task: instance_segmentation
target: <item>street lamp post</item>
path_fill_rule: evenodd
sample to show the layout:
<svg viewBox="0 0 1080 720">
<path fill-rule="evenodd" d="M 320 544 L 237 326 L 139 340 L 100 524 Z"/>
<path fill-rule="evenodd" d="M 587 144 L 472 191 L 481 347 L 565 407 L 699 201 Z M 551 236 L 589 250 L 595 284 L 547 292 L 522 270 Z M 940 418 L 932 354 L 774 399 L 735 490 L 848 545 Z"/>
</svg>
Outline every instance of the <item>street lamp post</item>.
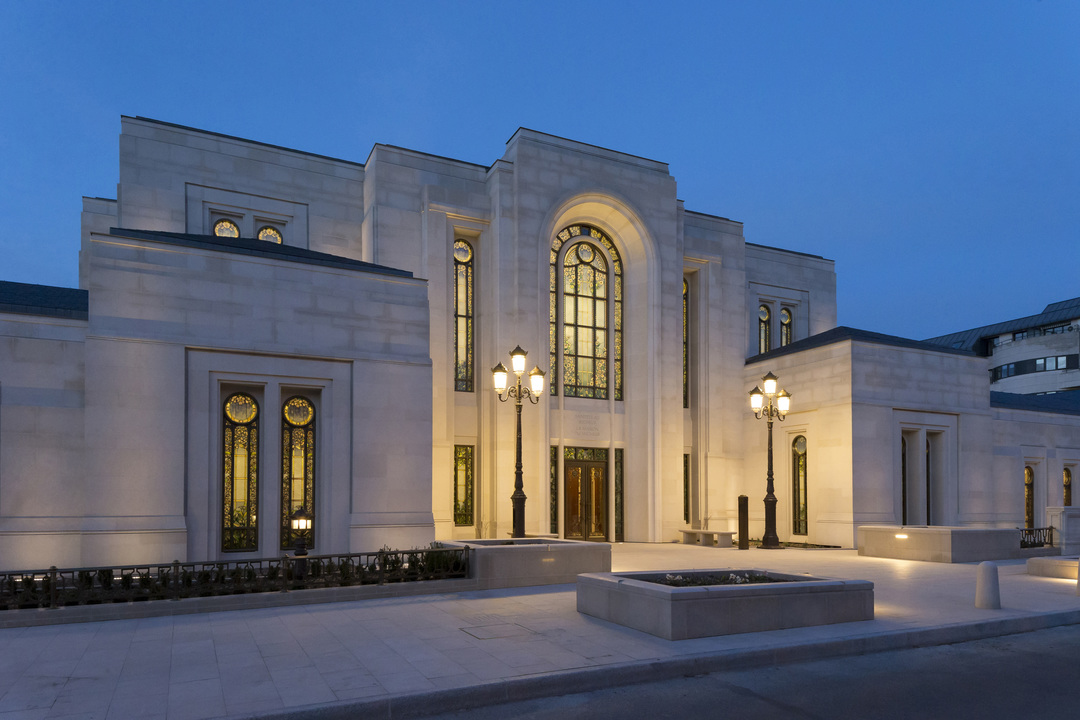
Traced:
<svg viewBox="0 0 1080 720">
<path fill-rule="evenodd" d="M 777 499 L 774 493 L 772 429 L 774 418 L 782 422 L 789 410 L 791 395 L 777 385 L 778 377 L 769 371 L 762 379 L 763 389 L 756 387 L 750 392 L 751 408 L 757 419 L 766 418 L 768 429 L 767 472 L 767 493 L 764 499 L 765 509 L 765 528 L 760 546 L 764 549 L 781 549 L 776 530 L 776 511 Z"/>
<path fill-rule="evenodd" d="M 511 398 L 515 398 L 516 414 L 516 455 L 515 490 L 511 497 L 513 508 L 513 538 L 524 538 L 526 496 L 523 490 L 522 463 L 522 441 L 521 420 L 522 400 L 528 398 L 532 404 L 537 404 L 544 388 L 544 373 L 536 366 L 529 374 L 530 386 L 522 387 L 521 377 L 524 373 L 526 352 L 518 345 L 511 353 L 512 368 L 516 376 L 516 386 L 507 388 L 507 370 L 501 362 L 492 369 L 494 385 L 499 400 L 504 402 Z"/>
<path fill-rule="evenodd" d="M 290 521 L 295 537 L 296 547 L 294 553 L 295 570 L 297 579 L 300 583 L 304 581 L 307 569 L 307 556 L 306 535 L 311 530 L 312 522 L 311 514 L 301 507 L 290 516 Z"/>
</svg>

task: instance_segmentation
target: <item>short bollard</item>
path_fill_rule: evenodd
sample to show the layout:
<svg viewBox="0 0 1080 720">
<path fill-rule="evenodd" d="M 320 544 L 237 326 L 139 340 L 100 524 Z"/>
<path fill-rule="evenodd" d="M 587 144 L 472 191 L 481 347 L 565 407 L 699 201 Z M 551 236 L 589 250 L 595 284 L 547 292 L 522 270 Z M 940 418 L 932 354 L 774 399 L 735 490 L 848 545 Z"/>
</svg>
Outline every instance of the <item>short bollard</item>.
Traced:
<svg viewBox="0 0 1080 720">
<path fill-rule="evenodd" d="M 982 609 L 1001 609 L 998 569 L 995 563 L 987 561 L 979 564 L 977 570 L 977 577 L 975 607 Z"/>
</svg>

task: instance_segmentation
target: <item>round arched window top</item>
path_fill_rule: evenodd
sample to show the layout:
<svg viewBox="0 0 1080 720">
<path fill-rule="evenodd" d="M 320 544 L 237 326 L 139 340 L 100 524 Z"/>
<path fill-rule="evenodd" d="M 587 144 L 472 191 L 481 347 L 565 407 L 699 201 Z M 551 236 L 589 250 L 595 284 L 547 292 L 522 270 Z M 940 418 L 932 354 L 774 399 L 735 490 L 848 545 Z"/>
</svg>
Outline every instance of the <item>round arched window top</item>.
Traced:
<svg viewBox="0 0 1080 720">
<path fill-rule="evenodd" d="M 768 307 L 762 304 L 759 308 L 758 315 L 760 320 L 764 321 L 768 320 L 770 315 Z"/>
<path fill-rule="evenodd" d="M 453 254 L 456 261 L 462 263 L 469 262 L 472 258 L 473 252 L 469 243 L 463 240 L 457 240 L 454 244 Z"/>
<path fill-rule="evenodd" d="M 781 310 L 780 316 L 781 324 L 785 325 L 790 324 L 791 320 L 791 313 L 786 307 Z"/>
<path fill-rule="evenodd" d="M 228 237 L 237 238 L 240 236 L 239 229 L 236 223 L 228 219 L 223 218 L 216 221 L 213 226 L 213 235 L 221 237 Z"/>
<path fill-rule="evenodd" d="M 799 435 L 793 442 L 793 448 L 797 453 L 802 454 L 806 454 L 806 437 Z"/>
<path fill-rule="evenodd" d="M 310 401 L 305 398 L 297 396 L 290 399 L 285 403 L 283 411 L 285 420 L 291 425 L 298 427 L 302 427 L 307 425 L 314 419 L 314 408 Z"/>
<path fill-rule="evenodd" d="M 257 404 L 251 396 L 244 393 L 236 393 L 229 397 L 225 405 L 225 413 L 230 420 L 238 424 L 247 424 L 254 420 L 258 411 Z"/>
<path fill-rule="evenodd" d="M 278 229 L 271 226 L 263 226 L 258 232 L 257 236 L 260 240 L 272 242 L 280 244 L 284 241 L 282 235 Z"/>
</svg>

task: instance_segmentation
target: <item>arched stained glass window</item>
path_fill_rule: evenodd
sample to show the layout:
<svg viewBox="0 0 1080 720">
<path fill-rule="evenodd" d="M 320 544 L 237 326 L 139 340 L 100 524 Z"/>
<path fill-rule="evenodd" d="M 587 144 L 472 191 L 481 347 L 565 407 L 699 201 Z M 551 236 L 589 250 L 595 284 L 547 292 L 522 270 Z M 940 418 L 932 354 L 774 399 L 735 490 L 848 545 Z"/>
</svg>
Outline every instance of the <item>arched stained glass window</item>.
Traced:
<svg viewBox="0 0 1080 720">
<path fill-rule="evenodd" d="M 1035 527 L 1034 516 L 1034 470 L 1029 466 L 1025 466 L 1024 471 L 1024 516 L 1025 528 L 1031 529 Z"/>
<path fill-rule="evenodd" d="M 767 352 L 771 349 L 771 313 L 768 306 L 763 304 L 759 306 L 758 316 L 759 320 L 758 325 L 758 353 L 761 354 Z"/>
<path fill-rule="evenodd" d="M 472 246 L 466 241 L 460 239 L 455 241 L 453 249 L 454 265 L 454 334 L 455 356 L 455 390 L 461 392 L 474 392 L 474 361 L 473 306 L 474 288 L 473 281 L 474 258 Z"/>
<path fill-rule="evenodd" d="M 1071 497 L 1072 472 L 1070 468 L 1066 467 L 1063 470 L 1063 505 L 1067 507 L 1072 506 Z"/>
<path fill-rule="evenodd" d="M 683 404 L 684 408 L 689 408 L 689 401 L 690 397 L 689 388 L 689 289 L 687 280 L 684 277 L 683 282 L 682 309 L 682 339 L 683 361 Z"/>
<path fill-rule="evenodd" d="M 283 238 L 281 232 L 276 228 L 272 226 L 264 226 L 258 231 L 257 235 L 258 239 L 279 244 L 283 243 Z"/>
<path fill-rule="evenodd" d="M 622 373 L 623 338 L 622 317 L 623 292 L 622 264 L 617 249 L 604 233 L 587 225 L 573 225 L 559 232 L 552 245 L 550 276 L 550 327 L 551 393 L 557 395 L 560 375 L 556 370 L 560 359 L 563 394 L 570 397 L 608 398 L 612 385 L 615 400 L 622 400 Z"/>
<path fill-rule="evenodd" d="M 253 397 L 245 393 L 235 393 L 226 400 L 223 409 L 223 449 L 222 550 L 226 552 L 253 551 L 258 549 L 257 515 L 258 495 L 258 405 Z"/>
<path fill-rule="evenodd" d="M 314 548 L 315 527 L 318 520 L 314 511 L 316 428 L 315 408 L 309 399 L 301 396 L 293 396 L 283 404 L 281 433 L 282 437 L 281 531 L 281 550 L 289 549 L 295 546 L 297 539 L 303 534 L 308 548 Z M 312 528 L 304 531 L 293 531 L 290 516 L 302 507 L 312 516 Z"/>
<path fill-rule="evenodd" d="M 792 533 L 796 535 L 808 535 L 807 506 L 807 449 L 806 438 L 800 435 L 795 438 L 792 444 L 792 462 L 793 498 L 792 502 L 793 514 Z"/>
<path fill-rule="evenodd" d="M 230 219 L 223 218 L 216 221 L 213 226 L 213 235 L 221 237 L 229 237 L 236 238 L 240 235 L 238 225 Z"/>
<path fill-rule="evenodd" d="M 780 314 L 780 329 L 781 331 L 780 346 L 783 347 L 789 344 L 793 341 L 793 324 L 792 322 L 793 318 L 791 310 L 787 308 L 782 308 Z"/>
</svg>

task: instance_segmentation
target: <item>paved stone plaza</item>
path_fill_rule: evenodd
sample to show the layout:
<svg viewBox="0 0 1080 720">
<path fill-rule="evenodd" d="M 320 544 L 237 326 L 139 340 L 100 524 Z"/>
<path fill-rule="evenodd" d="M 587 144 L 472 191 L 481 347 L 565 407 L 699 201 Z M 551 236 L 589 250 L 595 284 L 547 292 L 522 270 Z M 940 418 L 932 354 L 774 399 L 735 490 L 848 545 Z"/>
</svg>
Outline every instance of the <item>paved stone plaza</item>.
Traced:
<svg viewBox="0 0 1080 720">
<path fill-rule="evenodd" d="M 734 550 L 675 545 L 622 544 L 613 546 L 613 570 L 664 570 L 729 567 L 754 567 L 828 577 L 871 580 L 876 585 L 874 621 L 671 642 L 576 613 L 574 587 L 566 585 L 64 625 L 0 629 L 0 720 L 52 718 L 162 718 L 269 717 L 290 718 L 401 717 L 517 699 L 555 695 L 652 679 L 907 647 L 948 643 L 1080 622 L 1080 604 L 1075 581 L 1028 576 L 1022 561 L 1000 565 L 1001 611 L 974 608 L 976 567 L 861 557 L 853 550 Z"/>
</svg>

